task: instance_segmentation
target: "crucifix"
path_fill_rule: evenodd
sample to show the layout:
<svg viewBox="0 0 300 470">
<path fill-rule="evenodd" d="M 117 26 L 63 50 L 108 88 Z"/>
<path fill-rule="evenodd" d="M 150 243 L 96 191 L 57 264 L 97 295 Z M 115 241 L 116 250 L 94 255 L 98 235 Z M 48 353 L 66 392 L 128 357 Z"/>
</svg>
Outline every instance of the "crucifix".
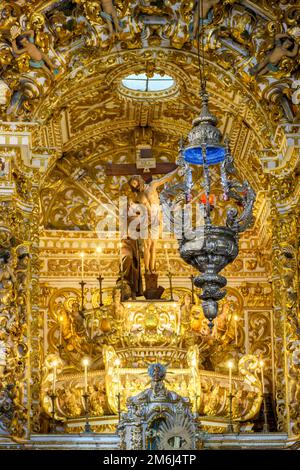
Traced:
<svg viewBox="0 0 300 470">
<path fill-rule="evenodd" d="M 154 230 L 159 231 L 161 218 L 159 210 L 160 203 L 157 189 L 173 178 L 177 172 L 178 166 L 172 163 L 158 163 L 155 168 L 151 168 L 147 167 L 146 173 L 135 164 L 110 164 L 107 168 L 106 174 L 109 176 L 131 176 L 128 182 L 134 198 L 133 204 L 142 204 L 147 210 L 148 221 L 146 229 L 148 235 L 143 239 L 146 289 L 143 295 L 148 299 L 160 299 L 164 289 L 157 284 L 158 277 L 156 270 L 156 256 L 157 236 L 153 236 Z M 122 271 L 122 276 L 130 285 L 132 293 L 132 298 L 135 298 L 137 288 L 133 288 L 137 281 L 132 278 L 138 276 L 140 279 L 140 274 L 133 274 L 134 270 L 130 268 L 131 264 L 140 264 L 138 260 L 134 260 L 134 256 L 128 256 L 128 241 L 123 240 L 121 244 L 122 260 L 122 265 L 127 267 L 126 272 Z M 153 174 L 158 174 L 163 175 L 158 178 L 151 179 Z M 149 221 L 151 221 L 151 230 L 150 228 Z"/>
<path fill-rule="evenodd" d="M 106 176 L 127 176 L 140 175 L 144 179 L 146 183 L 152 182 L 152 175 L 164 175 L 174 171 L 177 167 L 176 163 L 166 162 L 162 162 L 156 164 L 155 168 L 151 168 L 146 170 L 141 168 L 138 168 L 136 164 L 132 163 L 128 164 L 118 164 L 108 163 L 106 166 Z"/>
<path fill-rule="evenodd" d="M 134 129 L 134 139 L 136 150 L 136 163 L 124 164 L 119 164 L 109 163 L 106 167 L 106 174 L 109 176 L 129 176 L 138 175 L 142 176 L 146 183 L 152 182 L 152 175 L 164 175 L 173 171 L 177 168 L 176 164 L 169 162 L 163 162 L 157 163 L 152 151 L 153 141 L 153 129 L 149 126 L 139 126 Z"/>
</svg>

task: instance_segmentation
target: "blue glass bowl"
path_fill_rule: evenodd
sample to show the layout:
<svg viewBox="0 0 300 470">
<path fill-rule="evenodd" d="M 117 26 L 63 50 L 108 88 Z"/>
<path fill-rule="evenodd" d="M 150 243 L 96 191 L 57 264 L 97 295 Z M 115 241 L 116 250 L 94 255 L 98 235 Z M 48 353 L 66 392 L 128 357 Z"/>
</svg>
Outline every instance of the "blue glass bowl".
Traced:
<svg viewBox="0 0 300 470">
<path fill-rule="evenodd" d="M 208 165 L 212 165 L 220 163 L 224 161 L 226 152 L 224 146 L 206 146 L 206 161 Z M 184 150 L 184 160 L 189 163 L 197 165 L 203 165 L 202 147 L 191 147 Z"/>
</svg>

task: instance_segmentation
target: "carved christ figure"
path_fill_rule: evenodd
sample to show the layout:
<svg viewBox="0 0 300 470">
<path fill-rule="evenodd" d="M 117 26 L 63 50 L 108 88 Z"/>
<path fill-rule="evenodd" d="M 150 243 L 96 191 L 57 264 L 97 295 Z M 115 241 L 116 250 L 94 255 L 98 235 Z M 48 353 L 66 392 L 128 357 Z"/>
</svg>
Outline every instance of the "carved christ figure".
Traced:
<svg viewBox="0 0 300 470">
<path fill-rule="evenodd" d="M 136 175 L 130 178 L 129 183 L 131 189 L 134 195 L 135 203 L 146 209 L 147 221 L 147 234 L 148 236 L 143 239 L 144 245 L 144 255 L 145 273 L 154 273 L 156 266 L 156 255 L 157 241 L 161 220 L 161 215 L 159 195 L 157 191 L 159 187 L 172 180 L 172 179 L 178 171 L 178 167 L 175 170 L 160 178 L 154 180 L 149 183 L 145 183 L 144 179 L 140 175 Z M 144 229 L 146 227 L 140 227 Z"/>
</svg>

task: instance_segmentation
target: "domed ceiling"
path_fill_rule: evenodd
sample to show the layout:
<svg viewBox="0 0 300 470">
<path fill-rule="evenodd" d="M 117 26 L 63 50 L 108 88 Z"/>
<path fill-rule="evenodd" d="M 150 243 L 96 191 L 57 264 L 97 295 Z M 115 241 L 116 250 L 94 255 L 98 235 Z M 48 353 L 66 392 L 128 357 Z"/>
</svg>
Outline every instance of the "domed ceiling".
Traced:
<svg viewBox="0 0 300 470">
<path fill-rule="evenodd" d="M 150 148 L 156 174 L 166 164 L 175 163 L 180 136 L 186 136 L 200 107 L 199 91 L 200 87 L 196 39 L 198 23 L 205 50 L 205 70 L 212 111 L 219 119 L 219 126 L 223 134 L 229 136 L 236 166 L 241 176 L 246 177 L 260 195 L 256 207 L 258 217 L 263 214 L 264 194 L 268 187 L 268 168 L 263 157 L 265 149 L 276 148 L 281 123 L 298 123 L 300 63 L 299 48 L 300 33 L 299 22 L 300 8 L 296 1 L 204 1 L 204 21 L 197 22 L 197 9 L 194 1 L 138 1 L 118 0 L 111 2 L 79 0 L 45 1 L 2 1 L 0 13 L 1 114 L 3 119 L 14 121 L 33 121 L 37 123 L 32 144 L 34 151 L 51 153 L 51 160 L 40 191 L 44 227 L 48 229 L 93 230 L 97 222 L 97 207 L 111 201 L 116 201 L 127 180 L 127 175 L 138 162 L 140 148 Z M 128 78 L 143 76 L 145 89 L 136 82 L 128 87 Z M 167 76 L 170 86 L 161 86 Z M 112 169 L 111 164 L 118 165 L 118 171 Z"/>
</svg>

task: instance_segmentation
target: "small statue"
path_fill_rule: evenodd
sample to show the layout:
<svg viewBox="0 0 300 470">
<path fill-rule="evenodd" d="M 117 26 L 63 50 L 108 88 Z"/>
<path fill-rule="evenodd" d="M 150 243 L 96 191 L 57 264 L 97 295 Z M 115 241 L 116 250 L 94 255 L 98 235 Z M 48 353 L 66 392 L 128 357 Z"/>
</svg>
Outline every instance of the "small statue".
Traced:
<svg viewBox="0 0 300 470">
<path fill-rule="evenodd" d="M 202 2 L 200 5 L 200 10 L 198 2 L 201 0 L 196 0 L 195 3 L 194 10 L 193 33 L 193 37 L 196 38 L 199 31 L 199 26 L 202 26 L 202 24 L 208 24 L 212 22 L 213 17 L 213 13 L 212 8 L 219 3 L 220 0 L 202 0 Z"/>
<path fill-rule="evenodd" d="M 61 392 L 62 408 L 68 417 L 75 417 L 80 416 L 82 412 L 81 401 L 81 393 L 80 389 L 75 388 L 72 390 L 68 388 L 67 388 Z"/>
<path fill-rule="evenodd" d="M 22 34 L 18 34 L 15 36 L 17 32 L 15 28 L 13 27 L 11 32 L 13 37 L 12 44 L 13 52 L 17 55 L 21 55 L 26 53 L 30 58 L 29 63 L 32 68 L 37 69 L 43 69 L 50 76 L 52 71 L 56 75 L 58 74 L 58 70 L 56 66 L 48 57 L 48 56 L 37 47 L 34 42 L 34 30 L 27 31 Z"/>
<path fill-rule="evenodd" d="M 103 396 L 100 391 L 99 388 L 95 385 L 88 387 L 88 392 L 90 396 L 89 399 L 90 403 L 91 415 L 94 416 L 102 416 L 104 412 L 102 404 L 103 400 Z"/>
<path fill-rule="evenodd" d="M 287 57 L 291 58 L 296 56 L 300 47 L 296 44 L 293 38 L 286 34 L 277 34 L 275 37 L 275 46 L 269 54 L 265 58 L 262 62 L 257 64 L 250 69 L 250 74 L 255 76 L 262 75 L 268 72 L 273 72 L 278 70 L 278 66 L 282 58 Z M 292 48 L 294 42 L 294 47 Z"/>
<path fill-rule="evenodd" d="M 105 20 L 107 22 L 109 30 L 109 34 L 113 37 L 115 34 L 115 32 L 120 32 L 121 30 L 117 13 L 113 3 L 113 0 L 101 0 L 102 11 L 100 14 Z"/>
<path fill-rule="evenodd" d="M 124 318 L 124 306 L 122 302 L 122 293 L 121 289 L 115 288 L 113 292 L 113 315 L 116 321 L 117 320 L 123 320 Z"/>
<path fill-rule="evenodd" d="M 7 105 L 11 96 L 12 93 L 10 89 L 6 83 L 1 79 L 0 80 L 0 106 L 3 105 Z M 5 176 L 5 174 L 3 173 L 5 165 L 5 162 L 0 157 L 0 177 Z M 3 166 L 4 163 L 4 168 Z"/>
<path fill-rule="evenodd" d="M 187 323 L 190 321 L 191 313 L 191 299 L 190 294 L 186 293 L 184 297 L 183 302 L 181 305 L 180 310 L 180 314 L 181 320 L 183 323 Z"/>
</svg>

